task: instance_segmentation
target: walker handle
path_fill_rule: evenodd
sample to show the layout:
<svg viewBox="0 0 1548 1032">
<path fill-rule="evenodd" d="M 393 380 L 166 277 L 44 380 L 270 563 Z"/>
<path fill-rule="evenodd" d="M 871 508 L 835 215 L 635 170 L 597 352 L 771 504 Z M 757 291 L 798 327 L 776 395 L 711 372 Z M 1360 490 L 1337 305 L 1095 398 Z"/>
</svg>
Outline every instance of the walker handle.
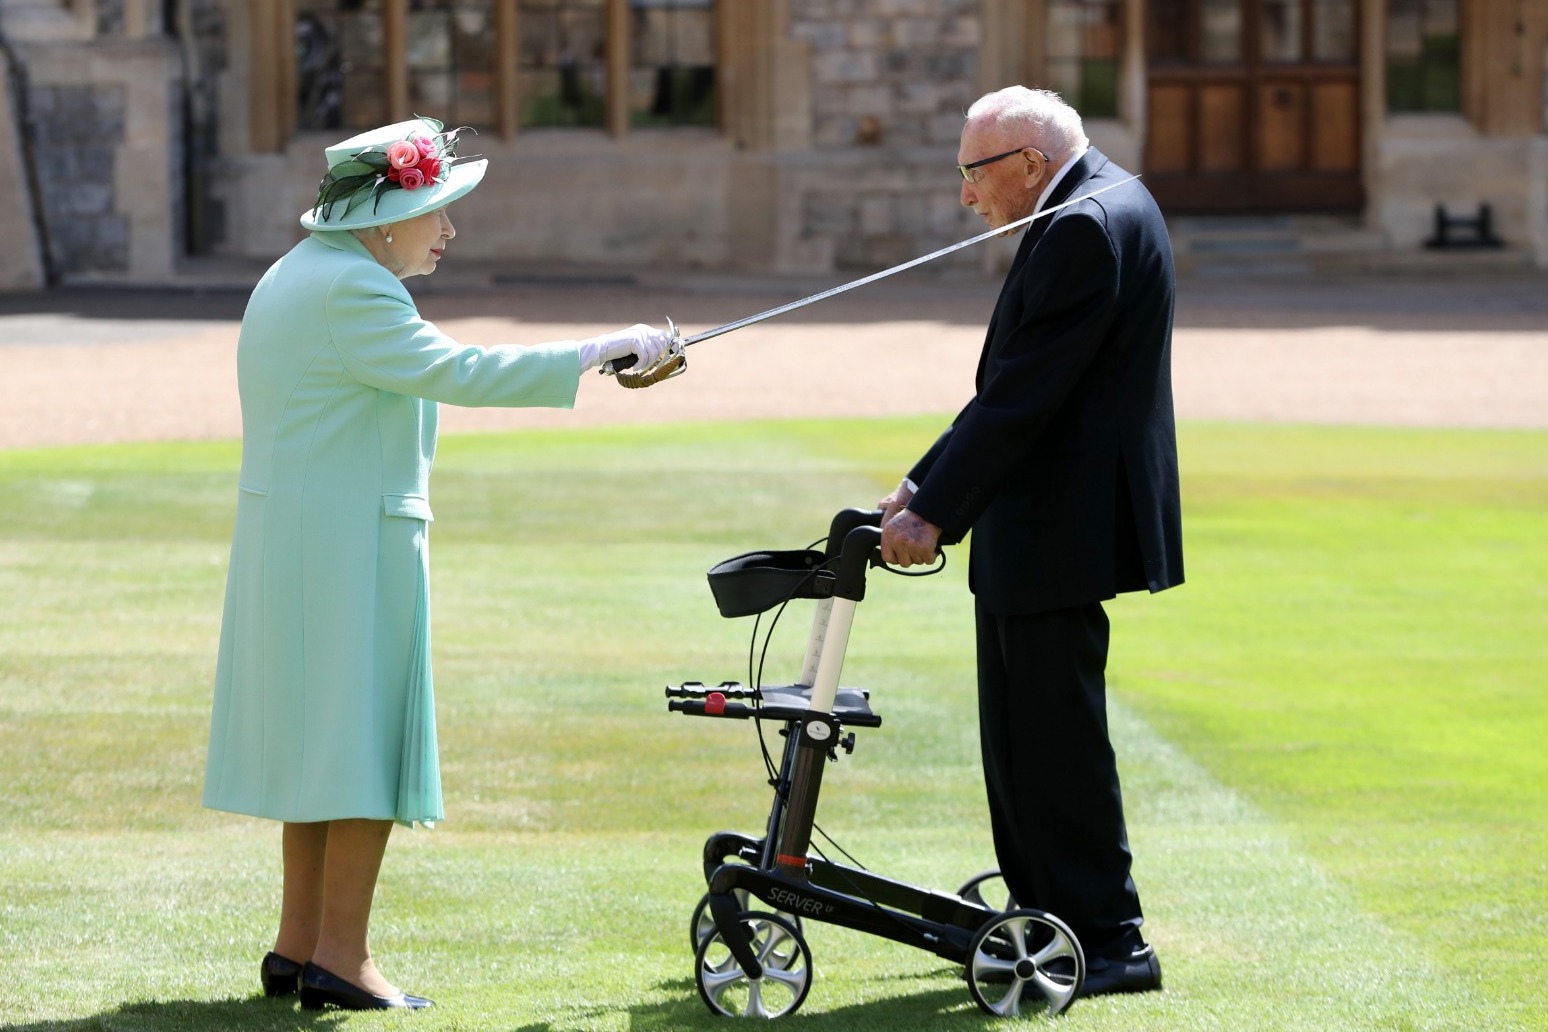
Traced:
<svg viewBox="0 0 1548 1032">
<path fill-rule="evenodd" d="M 850 508 L 839 511 L 831 521 L 827 540 L 826 557 L 831 559 L 839 555 L 850 532 L 857 527 L 880 527 L 883 510 L 878 509 L 870 510 L 858 508 Z"/>
<path fill-rule="evenodd" d="M 753 707 L 740 703 L 724 701 L 722 696 L 718 708 L 713 699 L 697 700 L 669 700 L 668 711 L 684 713 L 688 715 L 717 717 L 737 719 L 746 719 L 757 714 L 757 710 Z"/>
</svg>

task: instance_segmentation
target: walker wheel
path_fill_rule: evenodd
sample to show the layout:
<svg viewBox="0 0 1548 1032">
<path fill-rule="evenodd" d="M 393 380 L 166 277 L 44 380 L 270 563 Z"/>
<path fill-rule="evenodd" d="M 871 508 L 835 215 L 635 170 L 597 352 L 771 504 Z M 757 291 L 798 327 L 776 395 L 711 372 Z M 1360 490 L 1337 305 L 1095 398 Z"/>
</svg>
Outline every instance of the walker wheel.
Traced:
<svg viewBox="0 0 1548 1032">
<path fill-rule="evenodd" d="M 710 894 L 705 893 L 695 906 L 690 921 L 690 949 L 695 952 L 704 939 L 715 931 L 716 926 L 709 905 Z M 739 888 L 731 891 L 739 910 L 748 910 L 750 898 L 747 890 Z M 783 911 L 776 911 L 777 915 L 793 923 L 798 932 L 805 932 L 800 917 Z"/>
<path fill-rule="evenodd" d="M 1017 902 L 1005 884 L 1001 873 L 997 868 L 979 873 L 968 880 L 956 893 L 962 899 L 998 912 L 1005 912 L 1017 909 Z"/>
<path fill-rule="evenodd" d="M 710 893 L 705 893 L 694 907 L 690 921 L 690 950 L 696 953 L 702 942 L 716 930 L 713 916 L 709 909 Z M 732 889 L 732 895 L 739 910 L 749 910 L 749 894 L 746 889 Z"/>
<path fill-rule="evenodd" d="M 812 967 L 809 948 L 793 922 L 774 914 L 742 910 L 736 918 L 750 933 L 753 949 L 762 967 L 762 977 L 752 980 L 743 971 L 718 930 L 714 930 L 699 943 L 696 955 L 696 981 L 701 997 L 713 1014 L 732 1017 L 778 1018 L 794 1012 L 803 1002 L 810 986 Z"/>
<path fill-rule="evenodd" d="M 973 936 L 968 953 L 967 979 L 971 995 L 982 1010 L 1004 1018 L 1042 1012 L 1051 1016 L 1063 1012 L 1078 996 L 1085 978 L 1085 962 L 1081 948 L 1072 931 L 1053 915 L 1037 910 L 1019 908 L 992 918 Z"/>
</svg>

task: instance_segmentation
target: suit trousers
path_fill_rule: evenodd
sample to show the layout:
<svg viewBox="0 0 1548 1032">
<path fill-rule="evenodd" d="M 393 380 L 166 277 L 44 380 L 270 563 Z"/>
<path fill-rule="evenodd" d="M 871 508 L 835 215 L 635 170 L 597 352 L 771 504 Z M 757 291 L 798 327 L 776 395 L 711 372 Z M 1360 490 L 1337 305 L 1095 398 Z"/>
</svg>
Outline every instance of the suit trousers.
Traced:
<svg viewBox="0 0 1548 1032">
<path fill-rule="evenodd" d="M 1021 906 L 1045 910 L 1069 925 L 1089 957 L 1119 957 L 1141 945 L 1142 912 L 1133 879 L 1115 756 L 1108 734 L 1104 684 L 1110 625 L 1100 602 L 1028 615 L 994 614 L 976 606 L 980 737 L 994 845 L 1005 885 Z"/>
</svg>

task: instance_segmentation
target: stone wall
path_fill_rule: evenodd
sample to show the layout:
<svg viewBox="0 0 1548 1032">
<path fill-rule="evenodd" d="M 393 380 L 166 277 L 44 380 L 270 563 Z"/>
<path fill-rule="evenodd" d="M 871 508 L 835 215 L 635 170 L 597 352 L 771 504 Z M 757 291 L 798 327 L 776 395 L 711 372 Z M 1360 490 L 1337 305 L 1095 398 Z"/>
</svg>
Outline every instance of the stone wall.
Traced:
<svg viewBox="0 0 1548 1032">
<path fill-rule="evenodd" d="M 127 282 L 162 281 L 172 275 L 183 247 L 183 167 L 181 64 L 169 39 L 153 39 L 33 44 L 21 49 L 27 69 L 34 150 L 40 174 L 43 211 L 47 219 L 49 251 L 55 272 L 65 280 Z"/>
<path fill-rule="evenodd" d="M 0 49 L 0 139 L 15 141 L 20 145 L 0 147 L 0 213 L 0 225 L 5 227 L 8 246 L 0 249 L 0 291 L 37 289 L 47 284 L 37 220 L 32 197 L 35 181 L 28 166 L 24 139 L 18 124 L 22 112 L 13 88 L 24 88 L 24 80 L 13 65 L 9 54 Z"/>
<path fill-rule="evenodd" d="M 1527 224 L 1535 266 L 1548 270 L 1548 133 L 1531 140 L 1528 147 L 1528 178 L 1529 188 L 1526 206 Z"/>
<path fill-rule="evenodd" d="M 748 87 L 750 69 L 742 69 L 741 88 L 767 92 L 782 131 L 749 133 L 754 143 L 711 130 L 635 130 L 620 138 L 587 131 L 523 130 L 510 140 L 481 136 L 478 149 L 492 161 L 485 185 L 458 205 L 460 223 L 472 230 L 456 243 L 463 255 L 512 264 L 680 265 L 810 274 L 893 265 L 983 228 L 960 204 L 953 166 L 963 111 L 979 95 L 980 0 L 784 0 L 784 35 L 744 42 L 778 58 L 777 81 L 800 89 L 776 89 L 771 81 Z M 315 191 L 323 148 L 336 141 L 323 134 L 299 134 L 278 154 L 248 154 L 228 113 L 234 98 L 244 97 L 251 61 L 228 6 L 225 29 L 218 24 L 216 0 L 194 0 L 197 57 L 194 108 L 224 113 L 210 132 L 224 134 L 207 170 L 208 192 L 190 186 L 205 215 L 210 246 L 216 253 L 267 258 L 282 252 L 299 235 L 293 219 Z M 983 256 L 963 253 L 942 264 L 976 268 Z M 203 96 L 204 82 L 216 82 L 220 96 Z"/>
<path fill-rule="evenodd" d="M 814 264 L 837 269 L 864 269 L 895 265 L 969 233 L 975 223 L 959 204 L 951 171 L 965 110 L 978 96 L 982 25 L 979 0 L 789 0 L 790 35 L 808 46 L 813 162 L 781 185 L 800 194 L 794 204 L 783 205 L 795 218 L 783 228 L 784 246 L 772 263 L 792 272 Z M 943 261 L 943 266 L 978 267 L 982 256 L 963 252 Z"/>
<path fill-rule="evenodd" d="M 1442 204 L 1450 215 L 1473 217 L 1483 203 L 1491 207 L 1494 232 L 1513 250 L 1526 254 L 1537 250 L 1543 237 L 1535 212 L 1541 205 L 1542 183 L 1532 181 L 1541 138 L 1492 137 L 1483 134 L 1459 115 L 1404 115 L 1386 119 L 1374 150 L 1377 158 L 1367 176 L 1372 186 L 1367 221 L 1382 231 L 1391 247 L 1400 252 L 1418 251 L 1433 232 L 1435 207 Z"/>
<path fill-rule="evenodd" d="M 790 0 L 790 35 L 809 44 L 814 146 L 820 150 L 884 144 L 897 147 L 956 146 L 963 111 L 977 96 L 981 27 L 980 0 Z"/>
<path fill-rule="evenodd" d="M 721 267 L 753 272 L 852 275 L 897 264 L 983 230 L 982 223 L 959 203 L 960 182 L 952 169 L 964 111 L 986 87 L 1001 40 L 987 0 L 724 0 L 736 14 L 735 60 L 723 79 L 733 111 L 726 130 L 634 130 L 619 138 L 592 131 L 530 131 L 479 140 L 492 165 L 484 187 L 459 205 L 461 255 L 493 264 Z M 253 127 L 288 37 L 255 43 L 252 0 L 98 0 L 67 5 L 35 0 L 0 0 L 25 82 L 34 135 L 52 263 L 67 280 L 162 281 L 175 275 L 184 253 L 272 259 L 300 236 L 295 217 L 311 201 L 330 134 L 301 134 L 274 152 Z M 1366 106 L 1367 221 L 1396 250 L 1416 249 L 1430 229 L 1434 203 L 1461 212 L 1491 202 L 1500 234 L 1548 263 L 1548 136 L 1490 132 L 1466 118 L 1388 119 L 1374 100 Z M 1123 117 L 1086 126 L 1094 144 L 1137 172 L 1143 150 L 1144 64 L 1136 32 L 1126 53 Z M 972 272 L 1004 267 L 1010 251 L 997 240 L 941 259 L 934 270 Z M 1365 54 L 1367 84 L 1377 83 L 1381 47 L 1373 41 Z M 1547 71 L 1528 88 L 1548 119 Z M 13 260 L 0 285 L 35 275 Z M 176 36 L 162 36 L 164 11 L 177 15 Z"/>
<path fill-rule="evenodd" d="M 128 219 L 120 212 L 116 197 L 117 153 L 125 138 L 125 90 L 121 84 L 33 84 L 28 100 L 37 134 L 34 146 L 45 217 L 49 227 L 50 252 L 56 272 L 64 276 L 85 272 L 127 273 L 129 269 Z"/>
</svg>

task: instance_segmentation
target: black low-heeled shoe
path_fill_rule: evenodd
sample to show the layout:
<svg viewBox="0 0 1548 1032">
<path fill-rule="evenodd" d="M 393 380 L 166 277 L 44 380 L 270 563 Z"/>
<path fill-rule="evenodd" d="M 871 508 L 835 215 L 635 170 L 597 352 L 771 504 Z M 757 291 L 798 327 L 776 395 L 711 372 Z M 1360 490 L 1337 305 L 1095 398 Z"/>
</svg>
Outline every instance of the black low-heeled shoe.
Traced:
<svg viewBox="0 0 1548 1032">
<path fill-rule="evenodd" d="M 303 1009 L 319 1010 L 328 1005 L 350 1010 L 407 1009 L 423 1009 L 435 1006 L 432 1000 L 399 992 L 394 998 L 377 996 L 308 961 L 301 973 L 300 1000 Z"/>
<path fill-rule="evenodd" d="M 260 969 L 260 980 L 265 997 L 276 997 L 294 994 L 298 991 L 303 965 L 271 951 L 263 959 Z"/>
</svg>

